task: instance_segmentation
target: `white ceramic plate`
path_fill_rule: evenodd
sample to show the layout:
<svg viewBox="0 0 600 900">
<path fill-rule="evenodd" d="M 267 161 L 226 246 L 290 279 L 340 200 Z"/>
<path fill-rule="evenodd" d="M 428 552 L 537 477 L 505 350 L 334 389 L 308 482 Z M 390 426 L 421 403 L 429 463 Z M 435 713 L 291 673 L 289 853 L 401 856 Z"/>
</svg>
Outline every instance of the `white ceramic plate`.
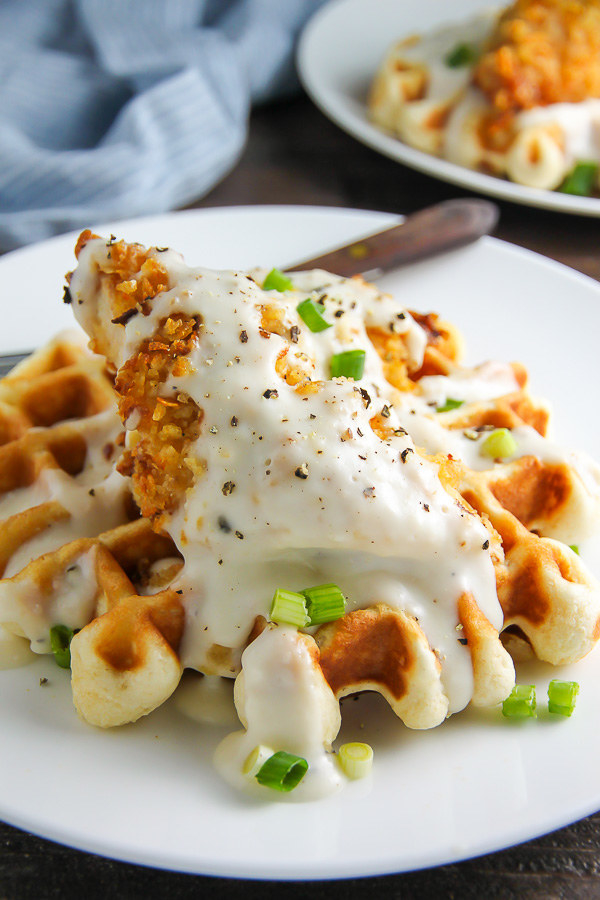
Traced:
<svg viewBox="0 0 600 900">
<path fill-rule="evenodd" d="M 224 732 L 196 725 L 168 704 L 134 726 L 104 732 L 82 724 L 72 706 L 67 674 L 46 657 L 23 669 L 0 672 L 0 815 L 10 823 L 72 846 L 124 860 L 197 873 L 279 879 L 314 879 L 390 873 L 438 864 L 498 849 L 564 825 L 600 808 L 600 769 L 596 755 L 600 721 L 600 652 L 561 673 L 582 683 L 580 699 L 573 719 L 512 724 L 498 712 L 464 712 L 429 732 L 410 732 L 375 695 L 344 703 L 343 738 L 368 740 L 376 749 L 373 779 L 352 784 L 338 796 L 313 804 L 256 802 L 234 794 L 212 770 L 211 753 Z M 541 257 L 488 238 L 478 244 L 390 275 L 383 283 L 411 308 L 440 311 L 459 325 L 467 337 L 471 361 L 492 357 L 527 361 L 533 374 L 533 385 L 555 399 L 559 431 L 569 443 L 600 455 L 600 439 L 593 391 L 600 380 L 596 335 L 600 332 L 600 285 Z M 189 212 L 107 226 L 101 233 L 182 249 L 190 263 L 227 267 L 284 264 L 394 222 L 383 214 L 328 209 L 260 207 Z M 41 342 L 69 320 L 69 310 L 61 304 L 63 274 L 72 264 L 73 236 L 64 236 L 0 259 L 4 329 L 0 338 L 0 351 L 12 351 Z M 539 666 L 519 674 L 521 680 L 534 678 L 542 697 L 551 670 Z M 599 570 L 595 548 L 587 548 L 588 561 Z"/>
<path fill-rule="evenodd" d="M 500 5 L 492 0 L 457 0 L 451 4 L 446 0 L 334 0 L 323 8 L 311 19 L 302 36 L 297 57 L 300 76 L 307 91 L 313 100 L 330 119 L 361 142 L 389 157 L 432 176 L 474 191 L 519 203 L 563 212 L 600 217 L 600 199 L 574 196 L 524 187 L 499 178 L 473 171 L 412 148 L 376 127 L 368 120 L 366 102 L 368 88 L 387 50 L 393 42 L 403 37 L 428 30 L 442 23 L 462 21 L 479 10 Z"/>
</svg>

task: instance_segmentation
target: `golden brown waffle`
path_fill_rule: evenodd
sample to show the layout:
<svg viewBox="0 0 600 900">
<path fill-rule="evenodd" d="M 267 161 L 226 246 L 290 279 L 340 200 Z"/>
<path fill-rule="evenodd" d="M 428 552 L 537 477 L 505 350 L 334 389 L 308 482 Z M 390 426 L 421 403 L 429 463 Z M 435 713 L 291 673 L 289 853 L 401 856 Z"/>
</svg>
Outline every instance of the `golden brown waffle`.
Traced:
<svg viewBox="0 0 600 900">
<path fill-rule="evenodd" d="M 26 634 L 40 652 L 48 652 L 48 623 L 60 622 L 80 631 L 72 641 L 72 681 L 75 704 L 87 722 L 104 727 L 133 721 L 162 703 L 178 685 L 182 670 L 181 646 L 187 613 L 176 582 L 183 561 L 170 538 L 159 532 L 180 498 L 203 472 L 186 451 L 198 434 L 203 412 L 182 390 L 166 402 L 163 385 L 174 374 L 185 373 L 188 355 L 199 339 L 199 319 L 177 314 L 167 319 L 118 370 L 116 383 L 122 419 L 139 416 L 137 444 L 130 444 L 118 467 L 124 474 L 117 521 L 88 534 L 68 535 L 42 556 L 17 557 L 41 533 L 77 518 L 59 498 L 46 496 L 6 517 L 0 557 L 6 575 L 0 582 L 0 621 L 19 634 Z M 448 457 L 438 457 L 442 484 L 467 516 L 480 516 L 490 535 L 483 549 L 490 553 L 507 625 L 528 641 L 540 658 L 557 663 L 574 660 L 588 651 L 598 637 L 599 589 L 574 552 L 552 538 L 578 522 L 586 490 L 573 468 L 528 456 L 509 462 L 491 462 L 488 468 L 477 472 Z M 10 438 L 0 450 L 0 479 L 4 497 L 37 485 L 56 470 L 96 492 L 99 485 L 88 481 L 89 423 L 110 412 L 116 396 L 101 363 L 77 349 L 48 349 L 0 385 L 1 408 L 7 410 L 4 431 Z M 319 665 L 336 698 L 360 690 L 379 690 L 406 725 L 421 729 L 439 724 L 449 714 L 440 655 L 416 617 L 373 597 L 368 607 L 355 609 L 315 631 Z M 91 314 L 94 346 L 108 351 L 110 325 L 122 342 L 125 324 L 135 315 L 148 316 L 154 297 L 169 287 L 169 272 L 138 245 L 110 244 L 110 262 L 102 273 L 103 309 Z M 414 369 L 402 335 L 369 328 L 369 337 L 383 361 L 385 376 L 403 396 L 419 398 L 421 378 L 459 375 L 460 335 L 433 315 L 415 315 L 426 337 L 422 366 Z M 456 641 L 467 646 L 473 675 L 472 703 L 491 706 L 506 697 L 514 681 L 514 668 L 497 632 L 470 593 L 462 592 L 456 604 Z M 489 429 L 530 426 L 543 436 L 548 428 L 548 406 L 529 397 L 523 367 L 513 366 L 516 389 L 500 398 L 463 404 L 459 409 L 430 415 L 449 433 L 475 431 L 477 439 Z M 307 358 L 279 356 L 275 372 L 302 396 L 318 389 Z M 241 649 L 213 644 L 204 655 L 205 674 L 236 675 Z M 81 381 L 71 394 L 82 403 L 48 410 L 46 422 L 39 411 L 53 378 L 70 385 L 69 368 Z M 275 304 L 263 307 L 260 338 L 290 333 Z M 374 411 L 370 427 L 385 442 L 387 418 Z M 260 634 L 266 621 L 258 617 L 250 634 L 241 634 L 241 648 Z M 116 450 L 100 480 L 118 479 Z M 150 519 L 138 519 L 130 494 L 132 482 L 137 501 Z M 43 380 L 42 394 L 31 389 L 35 378 Z M 78 597 L 74 607 L 65 598 Z"/>
<path fill-rule="evenodd" d="M 520 659 L 530 650 L 540 659 L 558 666 L 579 660 L 591 650 L 600 635 L 600 590 L 575 551 L 563 542 L 540 535 L 577 521 L 582 505 L 590 501 L 577 474 L 565 463 L 547 464 L 531 456 L 478 473 L 451 462 L 444 464 L 460 497 L 491 523 L 502 544 L 494 556 L 498 594 L 505 617 L 503 643 Z M 413 728 L 431 727 L 442 722 L 446 714 L 439 663 L 418 623 L 401 612 L 379 604 L 372 608 L 353 612 L 318 630 L 316 639 L 321 651 L 321 667 L 337 698 L 362 690 L 375 690 L 383 695 L 403 722 Z M 465 595 L 459 600 L 460 635 L 467 643 L 472 657 L 474 680 L 473 705 L 488 706 L 504 698 L 512 674 L 495 629 L 485 620 L 473 599 Z M 502 400 L 495 409 L 507 405 Z"/>
<path fill-rule="evenodd" d="M 91 355 L 85 348 L 85 341 L 74 332 L 56 338 L 17 365 L 11 372 L 0 381 L 0 443 L 5 444 L 22 436 L 32 428 L 41 427 L 45 428 L 67 420 L 87 418 L 114 406 L 114 394 L 111 382 L 105 372 L 105 364 L 102 358 Z"/>
<path fill-rule="evenodd" d="M 509 626 L 527 639 L 539 657 L 558 664 L 582 657 L 597 639 L 600 595 L 596 584 L 573 551 L 547 536 L 565 533 L 565 521 L 577 524 L 586 489 L 568 463 L 553 463 L 528 455 L 510 462 L 492 461 L 483 471 L 470 470 L 452 458 L 439 458 L 442 482 L 468 515 L 480 515 L 487 528 L 500 600 Z M 73 681 L 77 707 L 94 724 L 109 725 L 137 718 L 170 693 L 182 670 L 177 655 L 182 626 L 180 602 L 168 588 L 152 598 L 127 597 L 81 632 L 74 641 Z M 379 690 L 406 724 L 417 729 L 439 724 L 448 713 L 439 657 L 417 619 L 374 598 L 370 607 L 352 611 L 316 631 L 322 671 L 337 698 L 359 690 Z M 116 375 L 122 415 L 126 419 L 136 407 L 143 411 L 139 442 L 130 450 L 125 470 L 133 475 L 137 500 L 160 527 L 165 511 L 199 474 L 187 457 L 185 440 L 169 438 L 175 402 L 161 409 L 161 389 L 175 366 L 185 368 L 186 356 L 199 337 L 190 317 L 163 321 L 160 334 L 149 338 Z M 169 274 L 140 247 L 111 244 L 111 261 L 102 273 L 102 309 L 86 313 L 96 347 L 111 346 L 109 318 L 118 329 L 133 315 L 148 315 L 154 298 L 169 284 Z M 433 315 L 414 315 L 427 336 L 422 366 L 411 371 L 402 336 L 369 329 L 369 337 L 381 356 L 386 377 L 402 394 L 418 397 L 423 377 L 461 375 L 459 334 Z M 468 592 L 457 599 L 457 640 L 469 647 L 473 674 L 473 704 L 490 705 L 504 699 L 514 681 L 514 669 L 497 633 Z M 514 364 L 514 390 L 491 400 L 464 403 L 460 408 L 431 415 L 448 433 L 472 431 L 477 439 L 489 429 L 530 426 L 542 437 L 548 431 L 548 405 L 529 396 L 525 369 Z M 319 388 L 312 380 L 310 361 L 296 354 L 293 366 L 285 355 L 278 358 L 277 374 L 302 394 Z M 262 335 L 287 335 L 289 327 L 274 305 L 263 307 Z M 167 450 L 188 466 L 185 483 L 169 482 L 168 465 L 155 462 Z M 207 673 L 232 674 L 232 655 L 227 647 L 215 647 Z M 178 409 L 202 414 L 184 394 L 177 393 Z M 374 415 L 371 427 L 385 440 L 386 420 Z M 142 686 L 145 670 L 154 689 L 147 696 Z M 262 630 L 261 622 L 247 640 L 252 640 Z M 80 250 L 91 237 L 88 233 L 77 245 Z M 139 372 L 156 372 L 141 382 Z"/>
<path fill-rule="evenodd" d="M 0 384 L 0 625 L 14 634 L 27 637 L 36 653 L 50 653 L 50 626 L 64 624 L 75 630 L 84 629 L 73 641 L 73 697 L 88 721 L 105 726 L 131 721 L 163 702 L 177 684 L 182 670 L 175 653 L 184 622 L 182 608 L 175 593 L 162 591 L 182 565 L 176 549 L 168 537 L 154 533 L 148 521 L 140 518 L 127 482 L 114 470 L 121 452 L 121 426 L 115 412 L 115 394 L 103 360 L 87 351 L 77 336 L 58 338 L 17 366 Z M 103 685 L 102 661 L 106 656 L 105 671 L 127 673 L 126 711 L 122 716 L 113 702 L 119 694 L 113 685 Z M 76 509 L 69 509 L 69 497 L 75 492 L 89 496 L 91 507 L 83 522 Z M 172 664 L 166 689 L 157 667 L 157 652 L 165 654 Z M 104 653 L 81 652 L 81 647 L 102 633 Z M 57 473 L 56 497 L 46 499 L 46 481 Z M 118 482 L 117 488 L 103 498 L 103 485 L 109 477 Z M 115 526 L 99 533 L 103 522 L 115 521 Z M 97 498 L 104 508 L 94 512 L 92 501 Z M 34 539 L 45 538 L 41 548 Z M 113 687 L 112 701 L 106 699 Z"/>
<path fill-rule="evenodd" d="M 522 654 L 524 640 L 539 658 L 557 665 L 577 661 L 590 651 L 600 636 L 600 597 L 597 584 L 572 546 L 597 527 L 598 503 L 579 471 L 564 458 L 543 459 L 531 453 L 508 461 L 497 460 L 483 472 L 459 468 L 456 486 L 463 498 L 482 515 L 487 517 L 501 538 L 505 559 L 497 564 L 498 595 L 505 615 L 506 643 Z M 529 397 L 524 383 L 521 391 L 484 403 L 471 403 L 438 416 L 447 428 L 464 430 L 474 438 L 478 432 L 483 437 L 489 427 L 515 429 L 528 424 L 543 436 L 547 433 L 549 415 L 547 405 Z"/>
<path fill-rule="evenodd" d="M 526 452 L 509 461 L 496 460 L 478 477 L 479 483 L 485 483 L 501 506 L 513 514 L 529 531 L 570 544 L 576 543 L 594 529 L 598 510 L 597 499 L 585 481 L 586 475 L 578 470 L 569 458 L 551 451 L 546 459 L 532 453 Z M 529 426 L 542 436 L 547 436 L 550 414 L 547 403 L 531 398 L 524 383 L 521 390 L 486 402 L 466 403 L 458 409 L 440 413 L 437 418 L 441 424 L 452 432 L 461 432 L 473 441 L 483 440 L 488 432 L 496 428 L 517 429 L 523 426 Z M 588 477 L 596 481 L 597 473 L 590 472 Z"/>
<path fill-rule="evenodd" d="M 49 630 L 53 624 L 64 624 L 77 630 L 136 590 L 155 590 L 152 568 L 162 559 L 178 557 L 169 539 L 155 534 L 146 521 L 140 520 L 127 481 L 114 470 L 122 444 L 122 427 L 116 415 L 114 391 L 103 361 L 88 352 L 77 335 L 58 338 L 17 366 L 0 384 L 0 431 L 3 441 L 0 450 L 0 622 L 9 632 L 28 637 L 35 652 L 50 652 Z"/>
<path fill-rule="evenodd" d="M 98 577 L 99 594 L 96 612 L 89 624 L 76 634 L 71 643 L 73 698 L 78 711 L 91 724 L 108 727 L 134 721 L 161 705 L 177 687 L 183 670 L 177 653 L 184 628 L 184 611 L 177 592 L 169 589 L 156 590 L 157 586 L 169 584 L 182 565 L 170 540 L 153 532 L 146 520 L 139 520 L 99 539 L 106 562 L 104 577 Z M 130 570 L 131 579 L 124 574 Z"/>
<path fill-rule="evenodd" d="M 4 436 L 0 451 L 0 518 L 3 523 L 0 545 L 0 575 L 12 575 L 39 553 L 58 548 L 70 538 L 90 535 L 130 519 L 135 515 L 127 485 L 123 480 L 109 479 L 120 451 L 121 427 L 114 413 L 114 392 L 103 362 L 86 351 L 76 339 L 58 338 L 16 367 L 0 384 L 0 432 Z"/>
<path fill-rule="evenodd" d="M 163 405 L 164 383 L 175 367 L 181 367 L 198 338 L 192 326 L 182 337 L 185 341 L 176 353 L 172 352 L 182 319 L 168 318 L 117 371 L 116 385 L 123 419 L 138 411 L 137 440 L 129 449 L 127 471 L 132 473 L 137 500 L 160 527 L 162 511 L 178 503 L 178 492 L 190 485 L 190 471 L 187 483 L 177 486 L 171 477 L 167 501 L 162 501 L 170 451 L 190 465 L 179 439 L 171 441 L 167 432 L 180 424 L 172 419 L 172 409 L 193 408 L 199 421 L 202 414 L 180 390 L 175 401 Z M 385 653 L 380 647 L 381 670 L 369 679 L 365 673 L 371 668 L 367 652 L 377 644 L 371 637 L 376 609 L 355 611 L 318 633 L 325 676 L 331 678 L 332 660 L 339 648 L 342 632 L 352 646 L 340 655 L 347 670 L 366 656 L 366 667 L 334 690 L 339 697 L 350 690 L 371 689 L 378 683 L 400 717 L 413 727 L 431 727 L 443 720 L 449 710 L 440 675 L 440 662 L 415 618 L 389 608 L 377 627 L 388 635 Z M 123 316 L 145 315 L 152 309 L 153 287 L 144 287 L 144 309 L 138 299 L 143 270 L 156 262 L 138 247 L 134 250 L 119 242 L 110 245 L 110 256 L 100 269 L 101 301 L 96 309 L 93 296 L 82 296 L 93 340 L 96 347 L 111 348 L 111 333 L 122 339 Z M 138 673 L 137 662 L 128 667 L 116 662 L 111 646 L 112 628 L 108 615 L 82 632 L 76 639 L 73 666 L 75 687 L 80 682 L 79 674 L 86 666 L 96 671 L 96 681 L 115 697 L 114 716 L 99 699 L 87 703 L 87 693 L 76 688 L 76 703 L 85 716 L 99 725 L 124 720 L 127 712 L 122 702 Z M 415 315 L 426 337 L 423 363 L 418 370 L 410 370 L 408 349 L 399 335 L 370 328 L 369 336 L 382 356 L 390 382 L 411 391 L 420 377 L 447 373 L 459 354 L 460 338 L 455 329 L 431 315 Z M 496 634 L 471 597 L 472 613 L 465 596 L 462 629 L 469 629 L 473 670 L 475 674 L 475 703 L 495 703 L 507 695 L 514 680 L 512 665 Z M 310 361 L 296 354 L 293 366 L 287 356 L 278 358 L 277 374 L 300 392 L 308 392 L 319 385 L 310 381 Z M 213 674 L 232 674 L 231 648 L 215 646 L 205 655 L 204 671 Z M 286 334 L 290 330 L 275 303 L 263 306 L 260 334 Z M 179 669 L 156 648 L 155 665 L 162 675 L 154 674 L 154 663 L 148 665 L 149 680 L 167 684 L 177 681 Z M 111 620 L 130 619 L 134 603 L 113 612 Z M 130 704 L 129 715 L 134 719 L 148 702 Z M 169 272 L 163 271 L 161 280 L 170 285 Z M 143 601 L 140 614 L 145 619 L 149 614 Z M 123 294 L 131 305 L 123 311 Z M 130 688 L 131 697 L 140 695 L 136 687 Z M 396 683 L 386 689 L 385 677 Z M 110 350 L 110 362 L 117 363 Z M 383 431 L 385 422 L 375 425 Z"/>
<path fill-rule="evenodd" d="M 596 582 L 573 549 L 566 544 L 551 538 L 542 537 L 527 528 L 494 493 L 500 483 L 504 486 L 510 483 L 515 496 L 517 510 L 524 510 L 523 518 L 529 518 L 528 497 L 539 498 L 536 489 L 538 470 L 544 468 L 531 458 L 524 459 L 506 467 L 497 482 L 486 473 L 466 473 L 459 488 L 463 497 L 482 515 L 486 515 L 501 537 L 504 551 L 504 562 L 496 567 L 498 594 L 505 616 L 505 627 L 525 638 L 538 658 L 556 665 L 571 663 L 580 659 L 590 651 L 600 637 L 600 593 Z M 555 497 L 549 492 L 547 508 L 549 516 L 555 512 Z M 558 470 L 567 485 L 571 473 L 564 465 Z M 519 504 L 519 485 L 525 505 Z M 535 522 L 543 521 L 543 516 L 537 515 Z"/>
<path fill-rule="evenodd" d="M 448 704 L 442 684 L 440 662 L 415 618 L 382 603 L 369 608 L 348 613 L 339 620 L 321 627 L 315 635 L 320 651 L 320 664 L 326 679 L 337 698 L 365 690 L 372 690 L 382 694 L 398 716 L 409 727 L 418 729 L 434 727 L 444 720 L 448 712 Z M 514 682 L 514 670 L 495 630 L 483 615 L 472 596 L 464 593 L 458 602 L 459 628 L 458 637 L 468 645 L 471 656 L 474 684 L 472 702 L 475 706 L 491 706 L 503 700 Z"/>
</svg>

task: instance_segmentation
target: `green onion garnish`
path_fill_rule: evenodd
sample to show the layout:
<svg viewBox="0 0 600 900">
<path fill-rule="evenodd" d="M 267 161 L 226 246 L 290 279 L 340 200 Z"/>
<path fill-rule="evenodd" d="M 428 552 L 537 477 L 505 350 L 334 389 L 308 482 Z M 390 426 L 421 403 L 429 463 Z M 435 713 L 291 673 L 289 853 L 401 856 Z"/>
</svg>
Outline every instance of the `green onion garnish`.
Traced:
<svg viewBox="0 0 600 900">
<path fill-rule="evenodd" d="M 362 378 L 364 372 L 365 360 L 366 354 L 364 350 L 352 350 L 336 354 L 332 356 L 330 364 L 330 374 L 332 378 L 339 377 L 353 378 L 355 380 Z"/>
<path fill-rule="evenodd" d="M 313 332 L 319 332 L 331 327 L 333 323 L 328 322 L 324 319 L 323 312 L 323 306 L 308 298 L 297 305 L 297 312 L 308 327 Z"/>
<path fill-rule="evenodd" d="M 451 68 L 458 68 L 470 65 L 477 61 L 479 54 L 476 47 L 468 43 L 460 43 L 455 46 L 446 56 L 444 61 L 447 66 Z"/>
<path fill-rule="evenodd" d="M 518 718 L 537 717 L 536 706 L 536 690 L 534 685 L 515 685 L 510 695 L 503 703 L 502 708 L 502 712 L 504 716 L 512 718 Z"/>
<path fill-rule="evenodd" d="M 445 402 L 442 406 L 437 407 L 436 411 L 439 413 L 450 411 L 458 408 L 463 405 L 464 401 L 451 398 L 447 398 Z"/>
<path fill-rule="evenodd" d="M 253 751 L 249 754 L 244 763 L 242 769 L 243 774 L 247 775 L 252 778 L 256 776 L 264 764 L 274 753 L 273 749 L 262 744 L 256 746 Z"/>
<path fill-rule="evenodd" d="M 275 290 L 282 292 L 292 289 L 293 285 L 290 279 L 282 272 L 278 269 L 274 268 L 267 275 L 263 283 L 263 290 Z"/>
<path fill-rule="evenodd" d="M 549 683 L 548 692 L 548 712 L 570 717 L 575 707 L 576 700 L 579 690 L 579 684 L 576 682 L 568 682 L 557 680 L 553 680 Z"/>
<path fill-rule="evenodd" d="M 373 751 L 370 745 L 360 742 L 352 742 L 341 745 L 338 756 L 339 763 L 346 776 L 351 779 L 359 779 L 368 775 L 372 769 L 373 755 Z"/>
<path fill-rule="evenodd" d="M 578 555 L 580 555 L 579 545 L 569 545 L 569 547 L 572 551 Z"/>
<path fill-rule="evenodd" d="M 277 588 L 275 592 L 272 603 L 270 615 L 271 620 L 276 623 L 293 625 L 299 627 L 304 627 L 309 623 L 310 619 L 307 613 L 305 596 L 301 593 L 297 593 Z"/>
<path fill-rule="evenodd" d="M 66 669 L 70 668 L 71 662 L 70 644 L 75 632 L 67 626 L 59 624 L 51 627 L 50 632 L 50 641 L 51 649 L 54 655 L 56 663 L 61 667 Z"/>
<path fill-rule="evenodd" d="M 518 446 L 517 443 L 509 430 L 505 428 L 499 428 L 490 433 L 480 446 L 480 454 L 496 459 L 512 456 L 516 451 Z"/>
<path fill-rule="evenodd" d="M 302 592 L 307 601 L 308 614 L 310 618 L 310 625 L 316 625 L 337 620 L 344 614 L 346 600 L 340 588 L 335 584 L 325 584 L 307 589 Z"/>
<path fill-rule="evenodd" d="M 578 163 L 568 175 L 558 190 L 561 192 L 581 196 L 588 196 L 592 193 L 597 182 L 599 168 L 597 163 L 591 161 Z"/>
<path fill-rule="evenodd" d="M 260 784 L 278 791 L 288 792 L 294 789 L 300 782 L 308 770 L 308 762 L 302 758 L 284 751 L 278 751 L 269 758 L 262 766 L 255 777 Z"/>
</svg>

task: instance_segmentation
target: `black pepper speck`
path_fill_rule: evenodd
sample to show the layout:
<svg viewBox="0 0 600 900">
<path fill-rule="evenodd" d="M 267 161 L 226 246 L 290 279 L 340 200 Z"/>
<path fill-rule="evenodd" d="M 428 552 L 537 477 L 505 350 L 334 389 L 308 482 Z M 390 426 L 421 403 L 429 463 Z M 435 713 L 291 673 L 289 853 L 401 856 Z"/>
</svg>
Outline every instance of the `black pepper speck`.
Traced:
<svg viewBox="0 0 600 900">
<path fill-rule="evenodd" d="M 139 309 L 136 307 L 132 307 L 124 312 L 120 315 L 112 319 L 111 320 L 111 324 L 117 324 L 125 326 L 129 320 L 139 313 Z"/>
<path fill-rule="evenodd" d="M 356 389 L 360 392 L 360 393 L 363 400 L 365 404 L 365 408 L 368 409 L 371 403 L 371 398 L 368 392 L 364 388 L 360 387 Z"/>
</svg>

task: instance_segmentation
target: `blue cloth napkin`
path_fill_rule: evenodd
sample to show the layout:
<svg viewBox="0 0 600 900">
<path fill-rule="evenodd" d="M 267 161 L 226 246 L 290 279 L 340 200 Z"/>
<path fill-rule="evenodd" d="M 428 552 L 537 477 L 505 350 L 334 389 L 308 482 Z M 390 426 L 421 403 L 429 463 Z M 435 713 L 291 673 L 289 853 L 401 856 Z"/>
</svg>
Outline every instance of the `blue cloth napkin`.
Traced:
<svg viewBox="0 0 600 900">
<path fill-rule="evenodd" d="M 153 213 L 180 206 L 204 194 L 234 165 L 244 146 L 250 105 L 288 93 L 295 85 L 293 50 L 298 31 L 323 0 L 1 0 L 0 5 L 0 247 L 5 250 L 94 222 Z"/>
</svg>

